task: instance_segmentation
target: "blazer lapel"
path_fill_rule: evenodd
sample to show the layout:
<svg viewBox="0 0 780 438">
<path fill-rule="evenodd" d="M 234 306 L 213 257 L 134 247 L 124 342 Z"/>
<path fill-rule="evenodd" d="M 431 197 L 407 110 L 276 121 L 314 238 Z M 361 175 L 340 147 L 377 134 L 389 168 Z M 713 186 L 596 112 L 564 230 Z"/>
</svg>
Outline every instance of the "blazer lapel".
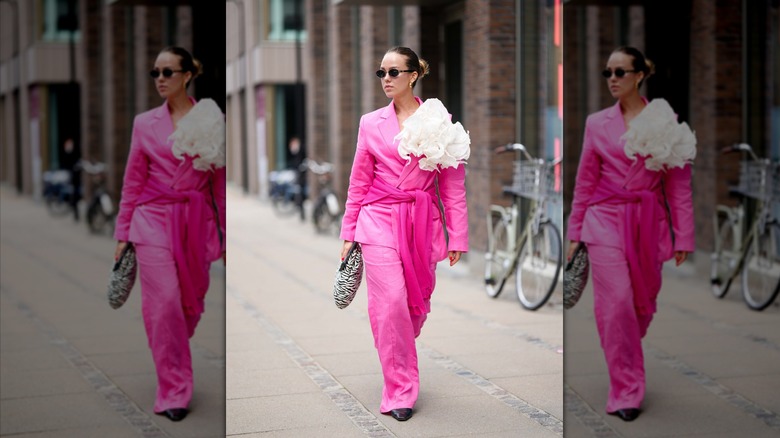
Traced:
<svg viewBox="0 0 780 438">
<path fill-rule="evenodd" d="M 170 145 L 168 138 L 173 132 L 173 123 L 167 107 L 167 101 L 154 111 L 152 125 L 159 145 L 164 146 Z"/>
<path fill-rule="evenodd" d="M 394 137 L 400 132 L 400 128 L 398 124 L 398 120 L 395 114 L 394 107 L 394 103 L 392 102 L 386 107 L 383 110 L 379 115 L 379 119 L 378 126 L 386 145 L 389 147 L 393 147 L 394 141 Z"/>
</svg>

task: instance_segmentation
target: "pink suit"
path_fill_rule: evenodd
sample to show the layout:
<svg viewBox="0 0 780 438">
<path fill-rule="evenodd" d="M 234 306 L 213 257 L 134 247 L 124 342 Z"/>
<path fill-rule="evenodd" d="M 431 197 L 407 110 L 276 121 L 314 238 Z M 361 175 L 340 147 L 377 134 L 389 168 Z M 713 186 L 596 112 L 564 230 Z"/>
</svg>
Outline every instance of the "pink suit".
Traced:
<svg viewBox="0 0 780 438">
<path fill-rule="evenodd" d="M 365 115 L 361 119 L 341 233 L 341 239 L 362 243 L 366 273 L 369 317 L 384 376 L 384 386 L 380 411 L 384 413 L 401 408 L 413 408 L 419 392 L 419 379 L 415 341 L 430 310 L 430 295 L 434 288 L 436 263 L 447 257 L 447 251 L 468 251 L 468 222 L 465 187 L 465 167 L 449 168 L 436 172 L 420 170 L 416 158 L 409 163 L 398 154 L 398 142 L 393 140 L 400 130 L 392 101 L 388 106 Z M 443 219 L 438 206 L 439 198 L 444 208 L 448 240 L 445 240 Z"/>
<path fill-rule="evenodd" d="M 226 182 L 225 167 L 206 172 L 193 169 L 191 156 L 179 161 L 172 153 L 172 142 L 167 139 L 175 131 L 166 101 L 162 106 L 136 116 L 133 128 L 131 147 L 125 172 L 119 213 L 116 222 L 115 239 L 132 242 L 136 246 L 142 292 L 142 314 L 158 377 L 158 387 L 154 410 L 158 413 L 174 408 L 186 408 L 191 400 L 193 384 L 189 339 L 193 335 L 203 309 L 203 303 L 209 280 L 208 270 L 211 262 L 218 259 L 224 250 L 225 220 L 225 192 Z"/>
<path fill-rule="evenodd" d="M 690 165 L 659 172 L 647 170 L 641 157 L 635 163 L 624 154 L 624 142 L 619 138 L 627 131 L 619 104 L 590 115 L 587 119 L 582 152 L 577 174 L 568 232 L 569 240 L 586 242 L 591 261 L 596 321 L 610 376 L 610 388 L 606 410 L 611 413 L 621 409 L 640 407 L 645 391 L 645 376 L 641 340 L 646 333 L 656 308 L 656 298 L 661 286 L 661 271 L 663 262 L 672 258 L 675 251 L 694 251 L 694 231 Z"/>
</svg>

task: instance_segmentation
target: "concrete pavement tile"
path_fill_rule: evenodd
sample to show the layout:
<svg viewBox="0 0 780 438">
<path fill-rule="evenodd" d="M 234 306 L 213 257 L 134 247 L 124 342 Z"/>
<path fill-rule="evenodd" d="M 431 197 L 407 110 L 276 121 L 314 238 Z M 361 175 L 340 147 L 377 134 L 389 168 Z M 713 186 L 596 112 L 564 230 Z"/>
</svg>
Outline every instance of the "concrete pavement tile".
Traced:
<svg viewBox="0 0 780 438">
<path fill-rule="evenodd" d="M 15 352 L 27 350 L 46 348 L 54 348 L 50 341 L 43 335 L 39 332 L 26 332 L 12 334 L 3 332 L 2 338 L 0 341 L 0 351 L 1 355 L 14 354 Z"/>
<path fill-rule="evenodd" d="M 531 431 L 523 431 L 523 433 L 515 429 L 513 429 L 504 431 L 472 434 L 447 435 L 448 438 L 473 437 L 477 436 L 481 438 L 510 438 L 527 437 L 531 438 L 536 437 L 542 437 L 555 436 L 550 434 L 545 430 L 541 430 L 536 433 L 532 433 Z M 568 433 L 565 438 L 569 438 Z"/>
<path fill-rule="evenodd" d="M 62 357 L 54 347 L 46 347 L 34 349 L 17 351 L 10 354 L 4 354 L 0 360 L 0 367 L 7 371 L 44 370 L 63 368 L 70 368 L 71 364 Z"/>
<path fill-rule="evenodd" d="M 271 349 L 266 349 L 239 351 L 232 351 L 227 354 L 226 359 L 226 369 L 229 374 L 233 370 L 271 369 L 297 367 L 290 357 L 280 349 Z"/>
<path fill-rule="evenodd" d="M 491 379 L 502 377 L 558 373 L 563 377 L 563 359 L 561 354 L 539 349 L 534 349 L 539 352 L 530 353 L 517 350 L 508 350 L 498 353 L 491 353 L 467 355 L 451 355 L 452 359 L 476 373 L 486 378 Z"/>
<path fill-rule="evenodd" d="M 701 336 L 695 336 L 679 335 L 675 337 L 667 337 L 663 338 L 648 336 L 647 341 L 667 353 L 675 356 L 695 354 L 705 354 L 716 353 L 721 354 L 725 352 L 732 354 L 749 354 L 754 349 L 763 347 L 754 343 L 753 345 L 743 337 L 726 333 L 716 334 L 711 332 L 707 335 Z"/>
<path fill-rule="evenodd" d="M 216 334 L 212 331 L 208 331 L 203 328 L 199 327 L 203 334 L 199 336 L 197 333 L 191 340 L 191 347 L 194 351 L 196 348 L 208 352 L 209 356 L 219 357 L 223 359 L 225 358 L 225 338 L 223 334 Z M 195 351 L 192 352 L 195 356 Z"/>
<path fill-rule="evenodd" d="M 602 374 L 595 374 L 579 376 L 575 376 L 565 375 L 564 381 L 592 410 L 598 414 L 604 414 L 606 405 L 609 387 L 609 378 L 605 370 Z M 566 401 L 564 397 L 564 409 Z"/>
<path fill-rule="evenodd" d="M 155 372 L 148 373 L 116 376 L 112 376 L 111 379 L 117 387 L 121 389 L 138 407 L 150 416 L 154 416 L 153 408 L 156 393 L 157 383 L 157 377 Z M 198 391 L 197 381 L 194 393 Z"/>
<path fill-rule="evenodd" d="M 780 352 L 756 347 L 748 354 L 725 354 L 721 352 L 701 354 L 682 354 L 677 356 L 681 361 L 715 379 L 729 377 L 772 375 L 777 375 L 780 362 Z"/>
<path fill-rule="evenodd" d="M 344 428 L 355 427 L 346 415 L 323 393 L 308 393 L 304 394 L 281 395 L 277 396 L 227 400 L 226 410 L 227 414 L 227 435 L 232 435 L 275 431 L 304 428 L 334 427 L 339 429 Z"/>
<path fill-rule="evenodd" d="M 0 435 L 21 434 L 27 432 L 53 431 L 61 429 L 84 428 L 103 426 L 109 426 L 116 427 L 121 430 L 130 427 L 121 416 L 112 410 L 101 395 L 93 393 L 81 393 L 36 397 L 32 397 L 9 400 L 0 400 L 0 412 L 3 420 L 0 424 Z"/>
<path fill-rule="evenodd" d="M 276 345 L 274 341 L 259 325 L 255 324 L 252 331 L 244 331 L 240 333 L 234 333 L 225 338 L 225 346 L 226 352 L 243 351 L 249 350 L 268 349 L 272 348 Z"/>
<path fill-rule="evenodd" d="M 136 438 L 139 436 L 137 431 L 133 430 L 128 424 L 127 427 L 114 426 L 73 428 L 61 429 L 38 432 L 24 433 L 24 438 L 104 438 L 108 437 L 115 438 Z"/>
<path fill-rule="evenodd" d="M 308 377 L 302 369 L 296 368 L 283 368 L 260 370 L 256 369 L 250 370 L 231 370 L 226 379 L 226 391 L 230 399 L 251 398 L 317 392 L 322 390 Z"/>
<path fill-rule="evenodd" d="M 445 437 L 465 434 L 473 436 L 485 433 L 495 433 L 505 431 L 509 428 L 516 430 L 518 436 L 556 437 L 556 434 L 545 429 L 540 425 L 497 400 L 485 395 L 438 398 L 419 400 L 415 408 L 414 417 L 406 422 L 398 422 L 389 416 L 383 415 L 380 419 L 389 429 L 399 437 Z"/>
<path fill-rule="evenodd" d="M 311 355 L 327 354 L 358 353 L 375 352 L 374 341 L 368 324 L 364 324 L 366 325 L 363 330 L 359 330 L 354 332 L 347 337 L 320 336 L 319 334 L 312 336 L 295 337 L 295 342 Z"/>
<path fill-rule="evenodd" d="M 379 414 L 378 410 L 381 402 L 383 383 L 383 376 L 378 368 L 376 373 L 372 374 L 353 375 L 338 377 L 337 379 L 342 385 L 348 391 L 369 410 L 373 412 L 377 415 Z M 420 397 L 429 390 L 428 386 L 432 383 L 424 377 L 426 372 L 421 371 L 421 376 Z"/>
<path fill-rule="evenodd" d="M 97 368 L 107 375 L 114 377 L 124 375 L 155 373 L 154 363 L 150 351 L 145 354 L 141 354 L 137 352 L 124 352 L 96 355 L 92 355 L 89 359 Z"/>
<path fill-rule="evenodd" d="M 563 379 L 560 373 L 546 375 L 542 374 L 531 376 L 524 376 L 508 378 L 503 378 L 491 379 L 491 382 L 515 395 L 530 404 L 551 414 L 562 421 L 563 417 Z"/>
<path fill-rule="evenodd" d="M 539 354 L 546 351 L 526 342 L 519 341 L 515 338 L 502 334 L 497 334 L 494 332 L 487 335 L 453 335 L 439 338 L 419 337 L 425 344 L 436 350 L 449 355 L 472 355 L 494 353 L 507 351 L 509 346 L 513 351 L 527 355 Z"/>
<path fill-rule="evenodd" d="M 241 438 L 297 438 L 306 437 L 329 438 L 364 438 L 366 435 L 357 429 L 354 425 L 348 426 L 325 425 L 321 426 L 298 428 L 293 428 L 257 433 L 230 435 L 228 436 L 237 436 Z"/>
<path fill-rule="evenodd" d="M 0 372 L 0 380 L 3 384 L 0 388 L 0 398 L 5 400 L 18 398 L 76 393 L 91 392 L 92 388 L 77 370 L 71 367 L 66 368 L 39 370 L 19 370 L 7 371 L 3 368 Z"/>
<path fill-rule="evenodd" d="M 689 396 L 667 397 L 662 400 L 646 399 L 643 408 L 643 412 L 637 420 L 627 423 L 614 416 L 608 416 L 607 421 L 614 429 L 625 436 L 638 438 L 651 437 L 685 437 L 697 434 L 722 433 L 728 432 L 735 437 L 754 437 L 753 431 L 761 432 L 769 428 L 757 419 L 753 419 L 735 409 L 724 401 L 708 395 L 700 396 Z"/>
<path fill-rule="evenodd" d="M 110 336 L 95 334 L 91 336 L 69 339 L 70 343 L 80 351 L 84 356 L 100 355 L 118 353 L 129 353 L 133 352 L 140 353 L 149 353 L 149 349 L 145 334 L 136 332 L 130 334 L 108 335 Z"/>
<path fill-rule="evenodd" d="M 311 357 L 332 375 L 336 377 L 340 377 L 353 375 L 372 374 L 381 369 L 376 351 L 371 352 L 350 353 L 338 354 L 330 354 L 314 355 Z"/>
<path fill-rule="evenodd" d="M 584 352 L 573 352 L 565 347 L 564 356 L 564 374 L 567 379 L 570 376 L 582 376 L 605 373 L 607 369 L 606 363 L 602 353 L 600 347 L 596 350 Z"/>
<path fill-rule="evenodd" d="M 753 376 L 733 377 L 718 379 L 718 382 L 762 407 L 776 413 L 780 413 L 780 369 L 773 374 Z"/>
<path fill-rule="evenodd" d="M 664 399 L 670 397 L 711 394 L 705 388 L 685 376 L 676 370 L 664 366 L 662 367 L 655 367 L 646 370 L 646 399 L 657 397 Z"/>
</svg>

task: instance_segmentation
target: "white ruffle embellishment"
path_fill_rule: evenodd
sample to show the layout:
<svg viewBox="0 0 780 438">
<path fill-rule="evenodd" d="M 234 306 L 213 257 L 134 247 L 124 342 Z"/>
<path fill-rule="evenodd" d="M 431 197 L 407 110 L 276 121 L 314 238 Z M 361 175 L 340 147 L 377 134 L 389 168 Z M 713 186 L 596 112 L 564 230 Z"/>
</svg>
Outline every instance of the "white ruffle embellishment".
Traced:
<svg viewBox="0 0 780 438">
<path fill-rule="evenodd" d="M 629 124 L 629 130 L 620 138 L 626 141 L 624 149 L 626 156 L 632 160 L 636 160 L 636 154 L 646 157 L 645 166 L 648 170 L 657 171 L 677 167 L 681 168 L 693 161 L 696 155 L 696 136 L 685 122 L 679 124 L 673 110 L 666 100 L 659 98 L 651 101 Z"/>
<path fill-rule="evenodd" d="M 187 114 L 178 121 L 177 128 L 168 138 L 174 142 L 172 150 L 175 157 L 183 161 L 185 154 L 193 158 L 193 167 L 197 170 L 205 171 L 224 167 L 226 162 L 225 145 L 225 135 L 226 131 L 224 117 L 220 109 L 212 99 L 200 99 Z"/>
<path fill-rule="evenodd" d="M 420 157 L 419 164 L 420 169 L 431 171 L 449 167 L 457 167 L 461 162 L 465 164 L 470 155 L 470 136 L 459 122 L 453 124 L 450 119 L 449 113 L 439 99 L 431 98 L 422 103 L 415 113 L 407 118 L 403 124 L 403 128 L 393 140 L 400 140 L 398 148 L 399 155 L 408 161 L 412 161 L 410 155 Z"/>
</svg>

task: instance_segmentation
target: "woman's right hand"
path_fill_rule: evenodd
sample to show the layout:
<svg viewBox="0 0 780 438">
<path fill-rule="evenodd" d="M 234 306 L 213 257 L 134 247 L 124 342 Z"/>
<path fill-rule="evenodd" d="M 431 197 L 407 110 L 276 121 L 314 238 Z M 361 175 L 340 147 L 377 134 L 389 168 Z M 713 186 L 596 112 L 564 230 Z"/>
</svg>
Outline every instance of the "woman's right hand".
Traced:
<svg viewBox="0 0 780 438">
<path fill-rule="evenodd" d="M 347 241 L 345 240 L 342 248 L 341 255 L 341 260 L 343 261 L 346 257 L 351 247 L 353 242 L 351 241 Z"/>
<path fill-rule="evenodd" d="M 576 250 L 580 243 L 579 241 L 573 241 L 573 240 L 569 242 L 569 246 L 566 257 L 567 262 L 571 260 Z"/>
<path fill-rule="evenodd" d="M 127 247 L 128 243 L 127 241 L 118 241 L 115 251 L 115 254 L 114 258 L 115 262 L 118 261 L 122 253 L 126 247 Z"/>
</svg>

